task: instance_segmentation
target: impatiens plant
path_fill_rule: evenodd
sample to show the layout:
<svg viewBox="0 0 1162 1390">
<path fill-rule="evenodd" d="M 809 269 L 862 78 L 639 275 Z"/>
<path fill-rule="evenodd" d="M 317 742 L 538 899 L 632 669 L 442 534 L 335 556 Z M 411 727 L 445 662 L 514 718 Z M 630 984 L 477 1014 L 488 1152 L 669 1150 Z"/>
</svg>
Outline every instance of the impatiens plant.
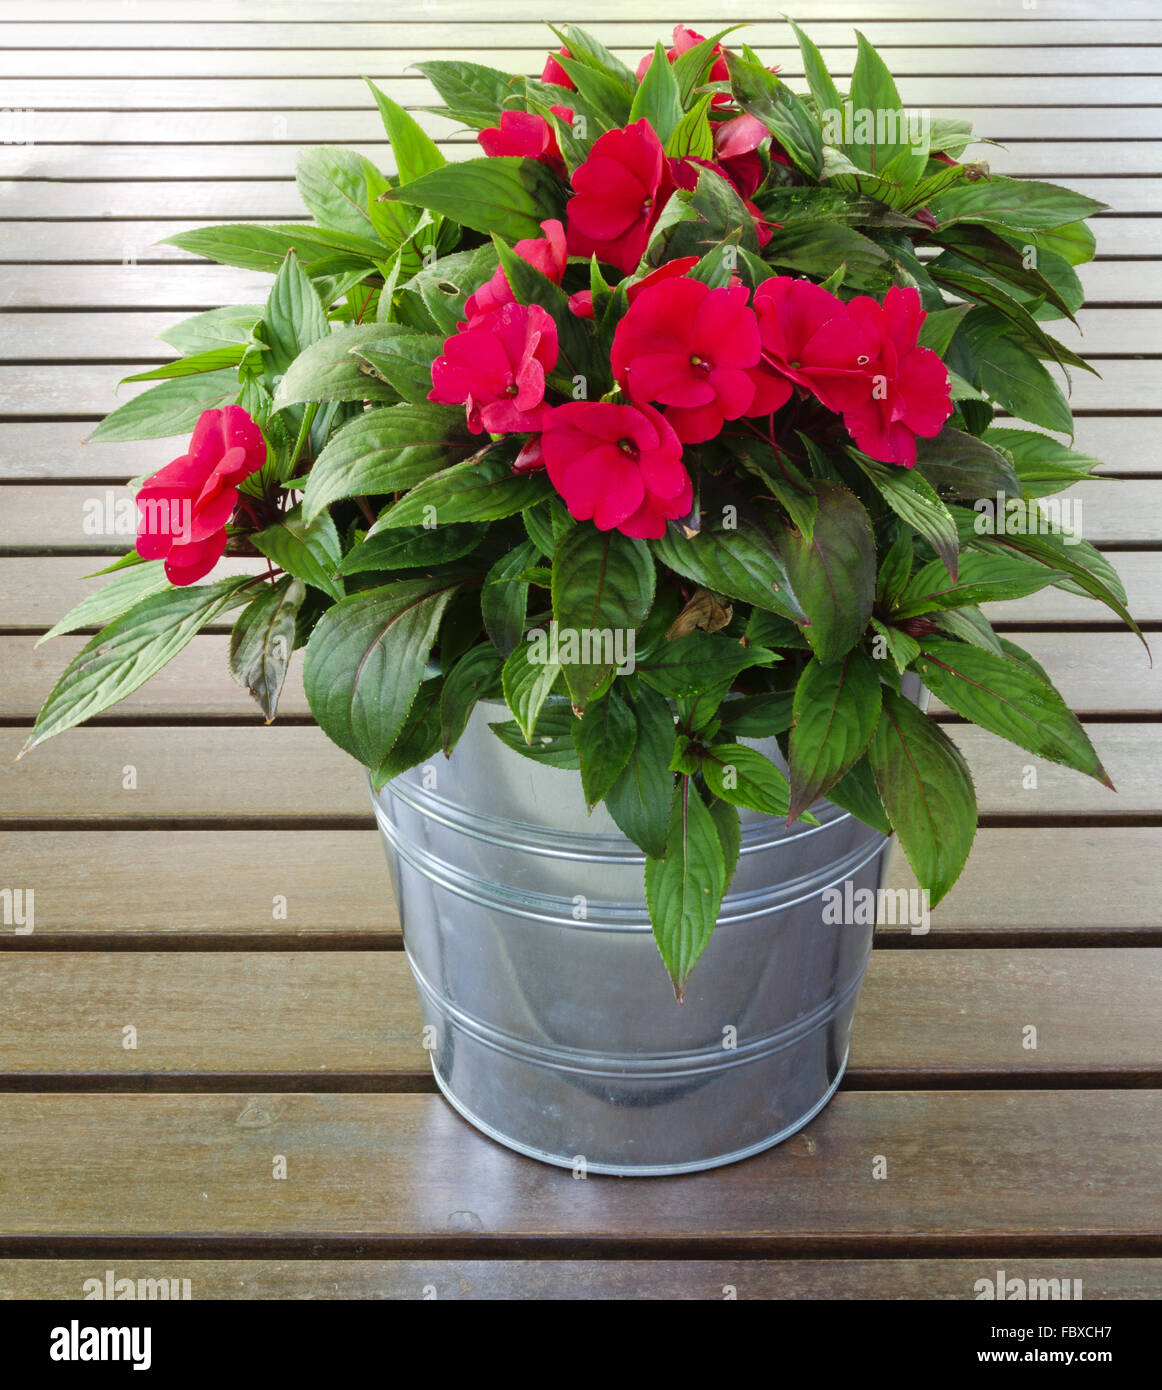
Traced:
<svg viewBox="0 0 1162 1390">
<path fill-rule="evenodd" d="M 387 129 L 392 173 L 351 151 L 328 147 L 303 153 L 297 180 L 313 224 L 210 226 L 169 239 L 191 253 L 275 276 L 267 302 L 200 313 L 166 334 L 181 359 L 131 380 L 161 380 L 104 419 L 95 439 L 159 438 L 194 431 L 188 450 L 140 486 L 138 547 L 54 632 L 100 628 L 49 695 L 27 747 L 101 712 L 143 683 L 211 621 L 236 610 L 229 669 L 273 720 L 292 649 L 305 646 L 305 692 L 322 730 L 369 769 L 375 786 L 453 750 L 478 700 L 505 700 L 511 717 L 491 725 L 523 757 L 580 773 L 576 795 L 600 804 L 646 855 L 645 889 L 659 948 L 679 996 L 711 932 L 740 851 L 739 809 L 795 820 L 823 796 L 898 839 L 935 903 L 962 870 L 977 823 L 972 778 L 952 739 L 908 698 L 918 678 L 951 710 L 1039 755 L 1108 781 L 1088 737 L 1035 659 L 993 628 L 982 606 L 1054 586 L 1097 598 L 1133 627 L 1118 578 L 1099 551 L 1040 511 L 1037 500 L 1087 477 L 1097 462 L 1056 439 L 1072 435 L 1066 369 L 1092 370 L 1049 330 L 1083 301 L 1076 269 L 1095 249 L 1085 220 L 1103 205 L 1052 184 L 998 177 L 963 157 L 969 124 L 905 111 L 883 63 L 862 37 L 848 91 L 840 91 L 810 40 L 796 28 L 809 90 L 797 93 L 750 50 L 682 28 L 632 70 L 580 28 L 567 27 L 537 80 L 450 58 L 418 65 L 443 101 L 440 117 L 478 132 L 475 156 L 449 164 L 418 121 L 370 83 Z M 257 558 L 254 573 L 202 583 L 223 553 Z"/>
</svg>

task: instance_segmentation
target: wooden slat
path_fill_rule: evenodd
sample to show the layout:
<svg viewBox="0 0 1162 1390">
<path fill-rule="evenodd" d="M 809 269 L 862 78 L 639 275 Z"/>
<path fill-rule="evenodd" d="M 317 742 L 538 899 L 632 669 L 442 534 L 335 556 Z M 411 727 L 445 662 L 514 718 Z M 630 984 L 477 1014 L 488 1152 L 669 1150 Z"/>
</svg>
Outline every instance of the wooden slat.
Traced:
<svg viewBox="0 0 1162 1390">
<path fill-rule="evenodd" d="M 48 491 L 35 484 L 0 486 L 0 553 L 36 553 L 55 548 L 111 555 L 131 549 L 135 524 L 128 510 L 123 518 L 115 509 L 128 495 L 119 487 L 59 486 Z M 1162 541 L 1162 485 L 1153 481 L 1099 479 L 1087 481 L 1066 492 L 1062 497 L 1081 501 L 1081 534 L 1098 545 L 1112 542 L 1150 544 Z M 159 449 L 154 456 L 159 465 L 175 456 L 173 449 Z M 126 529 L 110 533 L 105 527 L 106 513 Z"/>
<path fill-rule="evenodd" d="M 0 729 L 0 824 L 11 826 L 32 821 L 87 825 L 109 820 L 130 825 L 181 825 L 213 819 L 243 823 L 370 825 L 371 817 L 363 771 L 313 726 L 266 727 L 83 727 L 43 744 L 18 763 L 12 761 L 25 739 L 24 729 Z M 1114 792 L 1081 774 L 1041 760 L 972 725 L 957 725 L 951 731 L 974 773 L 981 814 L 1047 822 L 1076 817 L 1116 820 L 1131 815 L 1162 817 L 1162 789 L 1155 771 L 1162 753 L 1162 724 L 1128 722 L 1089 725 L 1089 733 L 1118 790 Z M 126 766 L 136 769 L 137 788 L 123 789 Z M 580 794 L 562 773 L 563 794 Z"/>
<path fill-rule="evenodd" d="M 12 78 L 5 81 L 5 100 L 11 108 L 40 110 L 133 109 L 189 110 L 222 108 L 270 111 L 303 109 L 364 108 L 368 103 L 368 90 L 359 78 L 327 77 L 166 78 L 150 75 L 122 78 Z M 1067 106 L 1075 109 L 1091 105 L 1140 106 L 1154 103 L 1158 84 L 1152 75 L 972 76 L 961 65 L 954 65 L 955 75 L 933 77 L 901 75 L 896 85 L 905 107 L 966 106 Z M 404 105 L 424 106 L 438 104 L 432 86 L 419 75 L 400 76 L 371 67 L 366 71 L 391 98 Z M 529 54 L 528 71 L 542 66 Z"/>
<path fill-rule="evenodd" d="M 741 1300 L 971 1299 L 979 1281 L 997 1279 L 997 1260 L 860 1260 L 479 1260 L 135 1260 L 91 1259 L 0 1260 L 0 1299 L 78 1299 L 88 1279 L 97 1278 L 104 1289 L 107 1269 L 118 1279 L 188 1279 L 190 1298 L 201 1300 L 384 1300 L 703 1300 L 734 1297 Z M 1086 1299 L 1155 1299 L 1162 1284 L 1162 1259 L 1081 1259 L 1071 1255 L 1066 1270 L 1060 1260 L 1004 1259 L 1005 1275 L 1018 1280 L 1076 1278 Z"/>
<path fill-rule="evenodd" d="M 221 178 L 227 163 L 220 147 L 202 144 L 96 146 L 90 143 L 0 147 L 0 179 L 63 179 L 73 181 L 89 179 L 98 160 L 105 178 L 129 181 L 167 178 L 177 181 Z M 1109 150 L 1101 141 L 1021 143 L 1008 149 L 982 146 L 975 152 L 997 174 L 1069 180 L 1077 176 L 1104 176 L 1112 172 Z M 294 178 L 299 149 L 295 145 L 266 143 L 231 146 L 227 164 L 232 177 L 258 181 Z M 1115 168 L 1118 176 L 1162 174 L 1162 142 L 1141 140 L 1120 145 Z M 363 142 L 350 146 L 390 175 L 398 171 L 390 148 L 382 139 L 374 143 Z M 474 158 L 481 153 L 475 143 L 443 143 L 443 155 L 452 161 Z"/>
<path fill-rule="evenodd" d="M 0 365 L 0 401 L 4 402 L 2 409 L 9 417 L 58 415 L 98 416 L 151 387 L 152 382 L 117 384 L 120 379 L 137 371 L 138 363 L 122 362 L 98 365 Z M 1162 377 L 1162 367 L 1157 361 L 1135 360 L 1103 360 L 1100 378 L 1085 372 L 1074 372 L 1069 402 L 1074 411 L 1095 410 L 1133 412 L 1155 409 L 1158 398 L 1151 395 Z M 172 271 L 138 272 L 177 278 Z"/>
<path fill-rule="evenodd" d="M 1150 667 L 1148 654 L 1130 633 L 1026 633 L 1016 630 L 1011 636 L 1046 668 L 1071 708 L 1080 715 L 1122 714 L 1148 718 L 1162 715 L 1162 667 Z M 258 722 L 263 717 L 250 695 L 230 679 L 227 669 L 228 636 L 200 635 L 140 689 L 112 709 L 106 717 L 129 723 L 152 719 L 213 718 Z M 0 635 L 0 668 L 9 673 L 0 691 L 0 720 L 32 720 L 65 666 L 89 639 L 82 635 L 66 635 L 38 647 L 34 637 Z M 302 651 L 294 653 L 278 708 L 280 719 L 309 717 L 309 710 L 302 685 Z M 948 712 L 937 700 L 931 708 L 937 713 Z"/>
<path fill-rule="evenodd" d="M 183 49 L 173 42 L 160 52 L 133 48 L 9 49 L 0 54 L 0 80 L 19 82 L 34 79 L 211 78 L 265 80 L 292 76 L 314 80 L 372 75 L 376 81 L 409 77 L 418 63 L 448 57 L 447 43 L 405 42 L 395 47 L 324 47 L 317 50 L 269 47 L 249 51 L 230 36 L 227 44 L 213 51 Z M 978 46 L 967 37 L 949 48 L 917 48 L 889 42 L 878 51 L 898 82 L 914 76 L 961 76 L 970 71 L 985 77 L 1020 74 L 1095 75 L 1153 74 L 1162 71 L 1159 46 L 1131 46 L 1124 41 L 1106 46 L 1047 47 L 1034 41 L 1026 47 Z M 506 72 L 539 74 L 549 44 L 515 47 L 502 28 L 494 27 L 485 43 L 473 49 L 473 60 Z M 744 39 L 765 59 L 778 64 L 781 77 L 803 88 L 803 61 L 786 26 L 781 31 L 747 32 Z M 824 60 L 836 80 L 851 75 L 857 53 L 850 29 L 844 46 L 819 45 Z M 666 29 L 660 24 L 651 38 L 620 35 L 610 50 L 633 68 Z"/>
<path fill-rule="evenodd" d="M 2 33 L 12 49 L 105 51 L 124 48 L 165 50 L 167 58 L 194 50 L 262 50 L 267 57 L 289 50 L 305 50 L 320 56 L 336 49 L 351 49 L 351 33 L 327 24 L 234 22 L 223 24 L 169 20 L 164 24 L 136 22 L 130 32 L 106 23 L 72 23 L 66 27 L 34 22 L 6 22 Z M 860 19 L 860 30 L 883 53 L 945 47 L 953 37 L 956 43 L 981 48 L 1038 46 L 1046 43 L 1045 25 L 1031 14 L 1005 22 L 960 20 L 953 36 L 937 22 L 879 22 Z M 1162 44 L 1162 22 L 1155 20 L 1091 20 L 1083 27 L 1062 26 L 1053 31 L 1051 48 Z M 372 20 L 360 25 L 358 37 L 368 52 L 416 47 L 447 53 L 451 36 L 448 25 L 433 21 L 429 14 L 405 26 Z M 537 53 L 552 46 L 552 35 L 540 24 L 506 27 L 481 21 L 457 23 L 454 35 L 456 52 L 483 52 L 500 44 Z M 610 20 L 592 27 L 614 52 L 650 51 L 658 38 L 669 39 L 663 21 L 626 19 L 611 15 Z M 799 52 L 785 22 L 753 20 L 739 36 L 755 48 L 778 47 L 790 55 Z M 822 49 L 851 47 L 852 25 L 812 18 L 810 35 Z"/>
<path fill-rule="evenodd" d="M 262 20 L 267 23 L 370 23 L 384 20 L 383 6 L 375 0 L 259 0 L 259 10 L 253 0 L 200 0 L 197 17 L 204 23 Z M 127 20 L 124 0 L 42 0 L 37 12 L 40 22 L 71 23 L 75 21 L 143 24 L 174 19 L 172 0 L 134 0 L 132 20 Z M 1037 21 L 1143 20 L 1157 17 L 1151 0 L 1038 0 Z M 802 0 L 797 9 L 805 23 L 816 18 L 849 21 L 915 21 L 915 0 Z M 935 22 L 1028 19 L 1029 12 L 1015 10 L 1008 0 L 926 0 L 924 19 Z M 603 34 L 619 22 L 620 11 L 607 0 L 575 0 L 570 11 L 574 23 L 595 24 Z M 507 0 L 504 22 L 520 22 L 538 33 L 543 33 L 543 10 L 537 0 Z M 396 0 L 389 17 L 398 26 L 432 21 L 432 10 L 426 0 Z M 444 23 L 480 21 L 478 0 L 441 0 L 439 15 Z M 0 20 L 29 21 L 25 0 L 0 0 Z M 713 32 L 714 10 L 695 11 L 687 21 Z"/>
<path fill-rule="evenodd" d="M 61 111 L 37 109 L 33 115 L 20 118 L 36 144 L 187 143 L 201 142 L 219 144 L 274 142 L 297 144 L 376 142 L 383 139 L 383 126 L 376 110 L 365 99 L 357 108 L 329 109 L 246 110 L 158 111 L 109 110 Z M 1061 138 L 1061 118 L 1058 108 L 975 104 L 976 98 L 951 105 L 943 101 L 929 103 L 933 116 L 953 115 L 969 121 L 979 136 L 1016 144 L 1028 140 Z M 1107 106 L 1086 109 L 1084 134 L 1088 139 L 1125 142 L 1162 138 L 1162 110 L 1153 107 Z M 441 141 L 473 144 L 476 135 L 446 118 L 414 108 L 412 114 L 424 129 Z"/>
<path fill-rule="evenodd" d="M 0 833 L 0 882 L 34 890 L 34 933 L 17 937 L 11 926 L 0 932 L 0 946 L 21 948 L 58 946 L 263 945 L 279 942 L 302 947 L 350 942 L 361 945 L 399 946 L 398 923 L 376 830 L 280 832 L 240 830 L 160 831 L 63 830 Z M 886 924 L 879 929 L 884 940 L 905 939 L 908 949 L 947 942 L 960 945 L 1162 942 L 1162 828 L 1119 826 L 1090 829 L 1013 827 L 979 830 L 963 878 L 933 913 L 929 938 Z M 886 884 L 893 888 L 916 888 L 916 881 L 897 846 L 891 853 Z M 287 898 L 287 917 L 275 916 L 275 893 Z M 998 909 L 997 887 L 1005 890 L 1003 911 Z"/>
<path fill-rule="evenodd" d="M 513 1155 L 477 1133 L 435 1095 L 9 1095 L 0 1102 L 0 1154 L 5 1172 L 21 1174 L 0 1191 L 4 1254 L 22 1254 L 21 1237 L 42 1249 L 54 1237 L 172 1237 L 177 1250 L 195 1237 L 292 1255 L 295 1240 L 319 1255 L 356 1240 L 363 1254 L 444 1254 L 520 1244 L 615 1253 L 713 1252 L 728 1241 L 737 1254 L 908 1253 L 993 1255 L 1007 1243 L 1018 1253 L 1146 1254 L 1158 1244 L 1162 1188 L 1162 1111 L 1153 1091 L 1022 1092 L 845 1092 L 805 1132 L 748 1162 L 683 1179 L 680 1204 L 670 1184 L 589 1180 Z M 285 1156 L 289 1181 L 270 1181 L 274 1154 Z M 874 1155 L 886 1157 L 889 1180 L 872 1179 Z"/>
<path fill-rule="evenodd" d="M 0 557 L 0 630 L 45 632 L 84 596 L 106 582 L 102 579 L 87 578 L 102 561 L 83 556 L 15 557 Z M 1103 625 L 1120 628 L 1120 620 L 1085 597 L 1051 587 L 1027 598 L 985 606 L 986 616 L 1005 629 L 1016 629 L 1028 624 L 1068 623 L 1093 627 Z M 1139 622 L 1162 623 L 1162 555 L 1157 552 L 1120 552 L 1113 558 L 1127 589 L 1130 609 Z M 215 571 L 216 576 L 260 572 L 265 562 L 240 557 L 224 559 Z M 209 630 L 227 630 L 231 615 L 226 615 Z M 1137 658 L 1137 649 L 1123 653 L 1130 661 Z M 142 466 L 155 465 L 158 454 Z"/>
<path fill-rule="evenodd" d="M 261 942 L 275 937 L 303 945 L 328 944 L 352 937 L 364 944 L 399 945 L 399 923 L 390 888 L 383 849 L 377 831 L 231 831 L 226 829 L 185 832 L 74 831 L 0 834 L 1 881 L 34 890 L 34 932 L 20 940 L 66 944 L 100 936 L 126 943 L 182 938 Z M 0 938 L 4 945 L 18 944 L 12 927 L 3 927 Z"/>
<path fill-rule="evenodd" d="M 185 308 L 189 313 L 231 303 L 264 302 L 272 282 L 267 274 L 191 261 L 177 265 L 152 266 L 147 264 L 26 266 L 12 263 L 0 265 L 0 310 L 76 308 L 131 310 L 167 307 Z M 1080 276 L 1091 307 L 1103 304 L 1162 304 L 1162 262 L 1103 261 L 1080 267 Z M 129 197 L 134 186 L 162 191 L 167 198 L 171 190 L 185 190 L 191 203 L 206 185 L 188 184 L 110 185 Z M 127 254 L 144 258 L 150 247 L 127 242 Z M 1139 408 L 1153 408 L 1153 395 L 1133 403 Z M 223 187 L 246 190 L 245 183 Z M 1079 379 L 1078 390 L 1089 389 Z"/>
<path fill-rule="evenodd" d="M 57 359 L 71 361 L 166 362 L 178 354 L 158 335 L 186 317 L 182 311 L 172 309 L 152 312 L 140 311 L 99 313 L 49 312 L 0 313 L 0 362 Z M 1078 329 L 1067 321 L 1054 325 L 1054 335 L 1091 359 L 1101 354 L 1162 354 L 1162 310 L 1145 308 L 1132 311 L 1101 309 L 1082 310 L 1078 316 Z M 1099 372 L 1106 369 L 1098 362 Z"/>
<path fill-rule="evenodd" d="M 36 1079 L 50 1076 L 90 1081 L 237 1077 L 239 1090 L 269 1076 L 309 1087 L 321 1078 L 369 1089 L 431 1089 L 429 1061 L 422 1043 L 423 1019 L 403 952 L 132 953 L 27 951 L 0 955 L 0 984 L 7 1004 L 0 1032 L 0 1070 L 7 1086 L 35 1089 Z M 1011 1082 L 1161 1083 L 1162 1079 L 1162 1017 L 1156 1005 L 1162 982 L 1162 947 L 1109 949 L 874 951 L 859 1003 L 846 1084 L 860 1089 L 965 1084 L 1004 1076 Z M 136 1028 L 136 1050 L 124 1049 L 122 1027 Z M 1036 1027 L 1036 1049 L 1023 1044 L 1027 1026 Z"/>
<path fill-rule="evenodd" d="M 122 443 L 84 443 L 92 428 L 91 422 L 16 421 L 0 424 L 0 479 L 15 481 L 41 479 L 57 481 L 91 479 L 120 481 L 155 471 L 159 465 L 182 453 L 189 439 L 178 437 Z M 1105 472 L 1118 475 L 1155 474 L 1162 471 L 1153 443 L 1152 428 L 1136 418 L 1083 417 L 1077 421 L 1076 448 L 1105 461 Z"/>
</svg>

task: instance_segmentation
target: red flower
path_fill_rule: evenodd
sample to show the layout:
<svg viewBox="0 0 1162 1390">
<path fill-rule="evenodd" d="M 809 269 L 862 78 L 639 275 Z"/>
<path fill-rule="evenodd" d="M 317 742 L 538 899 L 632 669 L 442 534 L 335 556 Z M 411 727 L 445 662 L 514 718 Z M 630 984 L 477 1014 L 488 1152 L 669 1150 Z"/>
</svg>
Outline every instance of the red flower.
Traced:
<svg viewBox="0 0 1162 1390">
<path fill-rule="evenodd" d="M 758 319 L 763 364 L 781 377 L 812 392 L 828 409 L 838 412 L 863 405 L 871 391 L 871 360 L 876 344 L 849 317 L 842 301 L 809 280 L 780 276 L 763 281 L 755 291 L 753 303 Z"/>
<path fill-rule="evenodd" d="M 554 129 L 541 114 L 511 110 L 500 113 L 499 126 L 483 129 L 477 135 L 478 142 L 488 156 L 517 156 L 537 159 L 549 165 L 563 176 L 565 167 Z M 555 115 L 571 124 L 574 112 L 567 108 L 556 106 L 550 108 Z"/>
<path fill-rule="evenodd" d="M 599 530 L 617 529 L 627 535 L 642 538 L 661 538 L 668 520 L 689 514 L 693 499 L 692 483 L 682 461 L 681 445 L 673 429 L 659 413 L 647 405 L 622 405 L 598 402 L 573 402 L 553 408 L 545 417 L 542 447 L 550 481 L 565 501 L 571 515 L 580 520 L 592 520 Z"/>
<path fill-rule="evenodd" d="M 757 323 L 744 286 L 712 289 L 699 281 L 679 277 L 653 286 L 641 293 L 616 328 L 611 353 L 614 377 L 635 401 L 657 401 L 667 406 L 666 417 L 683 443 L 701 443 L 719 434 L 725 421 L 775 408 L 767 403 L 766 392 L 756 411 L 756 368 L 761 350 Z"/>
<path fill-rule="evenodd" d="M 861 450 L 877 460 L 912 467 L 916 460 L 916 436 L 931 437 L 937 435 L 952 411 L 948 370 L 933 350 L 918 346 L 918 336 L 926 315 L 916 289 L 896 286 L 889 290 L 882 305 L 869 297 L 859 297 L 847 303 L 847 315 L 858 331 L 872 344 L 869 387 L 865 400 L 854 408 L 844 408 L 844 422 Z"/>
<path fill-rule="evenodd" d="M 514 251 L 548 278 L 559 284 L 567 265 L 567 253 L 564 228 L 560 221 L 551 219 L 540 223 L 546 237 L 525 239 L 515 243 Z M 503 268 L 499 266 L 492 278 L 473 293 L 465 302 L 465 313 L 469 321 L 481 314 L 488 313 L 506 303 L 513 302 L 514 296 Z"/>
<path fill-rule="evenodd" d="M 756 118 L 748 114 L 744 114 L 719 123 L 713 127 L 715 157 L 718 165 L 735 186 L 745 201 L 751 199 L 765 176 L 762 161 L 757 152 L 759 146 L 770 137 L 770 131 Z"/>
<path fill-rule="evenodd" d="M 594 254 L 628 274 L 635 269 L 647 245 L 649 235 L 672 189 L 666 158 L 661 143 L 645 118 L 626 128 L 608 131 L 595 141 L 585 162 L 571 175 L 575 193 L 567 205 L 569 253 L 587 257 Z"/>
<path fill-rule="evenodd" d="M 704 36 L 683 25 L 676 25 L 673 31 L 673 46 L 665 52 L 668 60 L 672 65 L 679 56 L 705 41 Z M 716 57 L 706 80 L 712 82 L 724 82 L 729 80 L 729 70 L 724 57 L 721 44 L 715 44 L 711 52 Z M 640 59 L 636 74 L 640 84 L 653 61 L 654 54 L 649 52 Z M 712 100 L 712 106 L 722 105 L 731 99 L 728 93 L 716 93 Z"/>
<path fill-rule="evenodd" d="M 574 84 L 569 76 L 558 62 L 553 54 L 548 54 L 541 76 L 541 82 L 557 85 L 574 91 Z M 568 58 L 572 56 L 564 45 L 559 51 L 560 56 Z"/>
<path fill-rule="evenodd" d="M 485 430 L 491 433 L 536 431 L 548 407 L 544 403 L 545 375 L 558 361 L 557 327 L 544 308 L 508 303 L 461 326 L 459 332 L 445 341 L 443 354 L 432 363 L 433 388 L 427 399 L 443 404 L 466 404 L 468 426 L 475 434 Z"/>
<path fill-rule="evenodd" d="M 679 257 L 665 264 L 627 286 L 627 296 L 628 304 L 632 305 L 643 291 L 658 283 L 674 277 L 682 276 L 698 262 L 699 257 L 695 256 Z M 570 310 L 579 317 L 592 319 L 594 315 L 591 290 L 582 290 L 569 297 Z"/>
<path fill-rule="evenodd" d="M 148 479 L 135 496 L 139 514 L 136 549 L 145 560 L 165 559 L 165 575 L 174 585 L 189 585 L 211 571 L 226 547 L 226 527 L 238 503 L 237 484 L 261 468 L 268 457 L 266 443 L 258 425 L 241 406 L 232 405 L 203 412 L 195 426 L 188 451 Z"/>
</svg>

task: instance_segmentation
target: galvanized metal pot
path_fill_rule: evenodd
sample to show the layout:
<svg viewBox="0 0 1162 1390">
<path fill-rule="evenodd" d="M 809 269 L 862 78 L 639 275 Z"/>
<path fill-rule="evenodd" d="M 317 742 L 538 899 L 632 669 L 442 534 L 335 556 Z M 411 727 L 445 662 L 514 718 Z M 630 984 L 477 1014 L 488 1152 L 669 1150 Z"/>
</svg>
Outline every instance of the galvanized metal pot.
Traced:
<svg viewBox="0 0 1162 1390">
<path fill-rule="evenodd" d="M 626 1176 L 675 1174 L 733 1162 L 780 1142 L 812 1119 L 834 1093 L 845 1067 L 852 1016 L 871 945 L 873 924 L 827 924 L 823 893 L 830 888 L 876 889 L 888 840 L 827 801 L 814 808 L 820 826 L 795 825 L 743 811 L 742 855 L 713 936 L 691 979 L 684 1005 L 677 1005 L 653 938 L 644 900 L 642 854 L 601 807 L 587 816 L 578 773 L 537 764 L 504 746 L 487 725 L 511 717 L 503 703 L 479 704 L 450 760 L 440 756 L 387 784 L 372 800 L 388 853 L 407 951 L 421 999 L 436 1080 L 447 1099 L 470 1122 L 501 1143 L 549 1163 Z M 755 745 L 781 762 L 774 740 Z"/>
</svg>

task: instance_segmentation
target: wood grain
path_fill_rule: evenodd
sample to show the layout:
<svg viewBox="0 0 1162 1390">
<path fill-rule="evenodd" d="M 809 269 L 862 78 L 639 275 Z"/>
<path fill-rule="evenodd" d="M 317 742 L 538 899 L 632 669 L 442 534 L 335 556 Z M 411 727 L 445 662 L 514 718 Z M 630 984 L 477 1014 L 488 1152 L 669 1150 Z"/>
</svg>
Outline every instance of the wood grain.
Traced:
<svg viewBox="0 0 1162 1390">
<path fill-rule="evenodd" d="M 601 1253 L 777 1254 L 1038 1255 L 1148 1255 L 1162 1248 L 1162 1110 L 1154 1091 L 844 1092 L 809 1128 L 764 1156 L 675 1182 L 629 1182 L 593 1176 L 586 1181 L 510 1153 L 472 1129 L 437 1095 L 282 1094 L 278 1095 L 9 1095 L 0 1099 L 0 1170 L 11 1176 L 0 1191 L 0 1254 L 35 1255 L 57 1240 L 60 1254 L 75 1254 L 70 1242 L 114 1238 L 124 1256 L 147 1254 L 134 1241 L 162 1237 L 176 1253 L 196 1240 L 201 1254 L 359 1252 L 402 1255 Z M 288 1179 L 272 1182 L 272 1157 L 286 1157 Z M 888 1178 L 872 1178 L 874 1156 L 886 1157 Z"/>
<path fill-rule="evenodd" d="M 36 1089 L 38 1077 L 101 1085 L 129 1082 L 154 1089 L 235 1078 L 234 1090 L 270 1080 L 292 1089 L 433 1090 L 422 1040 L 422 1016 L 403 952 L 115 953 L 75 952 L 0 954 L 0 985 L 7 1003 L 0 1033 L 2 1086 Z M 1162 1018 L 1156 1004 L 1162 981 L 1162 949 L 932 950 L 924 943 L 909 951 L 875 951 L 862 989 L 845 1085 L 859 1089 L 995 1084 L 1162 1084 Z M 122 1028 L 136 1028 L 136 1050 L 124 1050 Z M 1027 1027 L 1036 1028 L 1035 1050 L 1025 1045 Z"/>
<path fill-rule="evenodd" d="M 81 727 L 41 745 L 17 764 L 12 761 L 26 737 L 23 728 L 0 729 L 0 825 L 43 822 L 187 825 L 215 818 L 248 825 L 257 821 L 306 827 L 331 823 L 347 829 L 371 823 L 363 770 L 315 727 L 275 725 L 267 727 L 186 727 L 142 726 Z M 1155 770 L 1162 751 L 1162 724 L 1121 722 L 1089 725 L 1090 735 L 1118 789 L 1117 793 L 1080 774 L 1039 759 L 972 725 L 957 725 L 950 730 L 973 770 L 982 815 L 1051 822 L 1076 817 L 1108 822 L 1129 816 L 1162 817 L 1162 788 Z M 579 787 L 562 772 L 562 794 L 580 795 Z M 127 767 L 135 769 L 136 789 L 123 790 Z"/>
<path fill-rule="evenodd" d="M 1146 718 L 1162 716 L 1162 668 L 1151 666 L 1145 650 L 1129 632 L 1051 634 L 1013 630 L 1012 639 L 1031 653 L 1046 669 L 1072 709 L 1080 715 L 1120 714 Z M 227 667 L 229 638 L 223 634 L 198 636 L 158 674 L 102 717 L 123 722 L 192 718 L 259 722 L 264 718 L 250 695 L 230 678 Z M 8 673 L 0 691 L 0 720 L 32 720 L 65 666 L 89 638 L 70 634 L 37 647 L 34 637 L 0 636 L 0 668 Z M 279 705 L 279 720 L 310 718 L 310 713 L 302 685 L 302 649 L 293 654 Z M 930 708 L 940 716 L 951 713 L 936 700 Z M 1111 668 L 1121 673 L 1116 685 L 1108 680 Z"/>
<path fill-rule="evenodd" d="M 0 1260 L 0 1299 L 80 1299 L 87 1279 L 104 1280 L 111 1267 L 115 1278 L 189 1280 L 190 1298 L 201 1300 L 586 1300 L 850 1300 L 855 1299 L 962 1300 L 975 1298 L 978 1279 L 997 1280 L 997 1260 L 910 1260 L 566 1260 L 185 1260 L 173 1258 L 164 1261 L 93 1259 Z M 1081 1259 L 1071 1255 L 1067 1261 L 1004 1259 L 1008 1278 L 1079 1279 L 1085 1300 L 1157 1298 L 1162 1288 L 1162 1259 Z"/>
</svg>

